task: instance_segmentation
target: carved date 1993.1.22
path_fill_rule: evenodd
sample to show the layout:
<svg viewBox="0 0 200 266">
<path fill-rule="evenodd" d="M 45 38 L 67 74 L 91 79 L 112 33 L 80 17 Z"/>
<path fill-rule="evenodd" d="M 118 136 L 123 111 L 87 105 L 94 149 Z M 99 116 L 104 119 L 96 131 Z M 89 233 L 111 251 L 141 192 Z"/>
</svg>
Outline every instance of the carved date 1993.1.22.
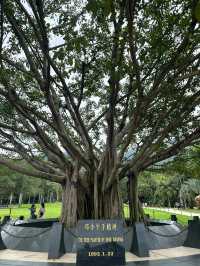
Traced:
<svg viewBox="0 0 200 266">
<path fill-rule="evenodd" d="M 102 257 L 106 256 L 110 257 L 114 256 L 114 252 L 110 251 L 112 252 L 106 251 L 107 252 L 102 252 L 90 251 L 92 252 L 88 252 L 88 256 L 91 257 L 101 257 L 102 255 Z"/>
</svg>

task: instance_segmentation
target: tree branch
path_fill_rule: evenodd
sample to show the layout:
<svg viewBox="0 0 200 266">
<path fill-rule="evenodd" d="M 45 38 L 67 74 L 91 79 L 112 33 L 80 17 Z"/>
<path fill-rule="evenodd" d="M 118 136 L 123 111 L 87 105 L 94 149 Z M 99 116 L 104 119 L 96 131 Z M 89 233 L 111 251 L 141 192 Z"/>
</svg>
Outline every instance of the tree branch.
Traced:
<svg viewBox="0 0 200 266">
<path fill-rule="evenodd" d="M 198 128 L 192 133 L 188 135 L 181 141 L 180 141 L 171 147 L 165 150 L 160 152 L 157 154 L 153 156 L 143 165 L 141 170 L 146 168 L 156 163 L 164 160 L 177 154 L 181 151 L 186 147 L 192 144 L 192 142 L 200 138 L 200 129 Z"/>
<path fill-rule="evenodd" d="M 58 183 L 62 183 L 64 179 L 64 177 L 54 176 L 50 174 L 48 174 L 44 172 L 38 171 L 33 169 L 29 170 L 21 166 L 14 164 L 12 160 L 8 160 L 1 158 L 0 159 L 0 164 L 4 165 L 10 169 L 18 172 L 22 174 L 34 177 L 45 179 L 51 181 L 57 182 Z"/>
</svg>

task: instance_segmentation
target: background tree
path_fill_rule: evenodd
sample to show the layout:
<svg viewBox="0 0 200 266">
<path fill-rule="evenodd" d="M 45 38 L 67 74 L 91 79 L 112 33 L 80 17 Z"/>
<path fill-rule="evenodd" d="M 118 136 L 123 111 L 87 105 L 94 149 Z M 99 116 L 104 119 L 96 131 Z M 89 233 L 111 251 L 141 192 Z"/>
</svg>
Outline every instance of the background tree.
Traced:
<svg viewBox="0 0 200 266">
<path fill-rule="evenodd" d="M 1 195 L 0 200 L 1 204 L 12 204 L 14 197 L 15 187 L 16 183 L 15 182 L 16 178 L 15 173 L 11 172 L 10 170 L 5 167 L 1 167 L 0 172 L 0 193 Z"/>
<path fill-rule="evenodd" d="M 181 198 L 183 202 L 185 208 L 190 207 L 188 208 L 192 208 L 196 205 L 195 201 L 195 197 L 199 195 L 200 195 L 200 180 L 194 179 L 190 179 L 186 181 L 185 181 L 183 185 L 181 186 L 180 193 Z"/>
<path fill-rule="evenodd" d="M 200 134 L 198 105 L 200 100 L 199 79 L 200 54 L 199 49 L 200 34 L 199 29 L 199 1 L 161 0 L 148 1 L 126 0 L 84 0 L 24 0 L 1 0 L 1 9 L 0 62 L 1 66 L 0 81 L 0 100 L 1 104 L 0 117 L 0 147 L 2 151 L 0 163 L 20 173 L 57 182 L 63 186 L 63 197 L 62 220 L 68 227 L 76 225 L 77 218 L 111 218 L 124 216 L 119 181 L 128 175 L 131 222 L 139 220 L 138 204 L 138 177 L 141 172 L 155 164 L 177 154 L 186 147 L 199 140 Z M 31 168 L 14 164 L 13 159 L 22 159 L 26 161 Z M 131 156 L 127 157 L 127 153 L 131 151 Z"/>
<path fill-rule="evenodd" d="M 177 202 L 180 203 L 180 191 L 182 184 L 183 186 L 184 178 L 181 176 L 174 175 L 172 176 L 165 175 L 165 179 L 163 180 L 159 183 L 158 184 L 155 191 L 154 200 L 154 204 L 156 204 L 159 206 L 171 207 L 175 207 L 175 206 Z"/>
<path fill-rule="evenodd" d="M 183 176 L 177 175 L 177 173 L 169 174 L 163 170 L 159 173 L 153 173 L 148 171 L 143 173 L 139 176 L 139 184 L 138 188 L 139 192 L 139 197 L 142 197 L 144 202 L 151 206 L 166 207 L 174 207 L 176 202 L 180 202 L 180 190 L 182 186 L 187 179 L 187 178 Z"/>
<path fill-rule="evenodd" d="M 154 205 L 163 206 L 174 207 L 176 202 L 180 203 L 182 207 L 191 207 L 191 208 L 195 206 L 195 197 L 199 192 L 199 176 L 200 166 L 199 145 L 195 145 L 188 148 L 178 155 L 154 166 L 150 168 L 146 171 L 141 174 L 139 180 L 139 194 L 142 194 L 146 201 L 150 204 Z"/>
<path fill-rule="evenodd" d="M 13 204 L 31 203 L 41 202 L 61 201 L 61 192 L 58 184 L 45 180 L 41 179 L 37 179 L 30 176 L 26 176 L 8 169 L 7 167 L 1 166 L 0 169 L 0 204 L 10 205 Z"/>
<path fill-rule="evenodd" d="M 155 193 L 158 186 L 158 179 L 159 181 L 158 175 L 154 175 L 148 172 L 144 172 L 140 175 L 139 180 L 138 190 L 139 198 L 142 198 L 143 203 L 148 203 L 146 204 L 151 205 L 155 204 Z"/>
<path fill-rule="evenodd" d="M 181 153 L 172 160 L 165 165 L 165 164 L 162 166 L 168 174 L 172 174 L 176 173 L 180 175 L 182 175 L 186 177 L 199 179 L 200 177 L 200 147 L 199 145 L 195 145 L 191 147 L 186 149 L 185 150 L 185 151 Z"/>
</svg>

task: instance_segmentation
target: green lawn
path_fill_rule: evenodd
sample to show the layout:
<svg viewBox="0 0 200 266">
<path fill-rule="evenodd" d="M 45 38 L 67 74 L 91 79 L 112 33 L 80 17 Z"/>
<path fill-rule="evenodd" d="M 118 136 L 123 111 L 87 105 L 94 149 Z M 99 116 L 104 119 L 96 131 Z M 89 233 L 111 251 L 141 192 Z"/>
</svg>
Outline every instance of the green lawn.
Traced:
<svg viewBox="0 0 200 266">
<path fill-rule="evenodd" d="M 170 218 L 171 214 L 175 214 L 173 212 L 171 213 L 163 211 L 154 210 L 149 208 L 144 208 L 144 212 L 147 214 L 149 214 L 152 219 L 165 220 L 170 220 Z M 190 218 L 189 216 L 181 215 L 178 214 L 176 215 L 179 223 L 185 225 L 187 225 Z M 127 219 L 129 216 L 129 209 L 128 205 L 124 204 L 124 214 Z"/>
<path fill-rule="evenodd" d="M 188 212 L 200 214 L 200 209 L 186 209 L 183 211 L 187 211 Z"/>
<path fill-rule="evenodd" d="M 124 204 L 124 214 L 125 218 L 129 218 L 130 214 L 129 213 L 129 206 L 126 204 Z"/>
<path fill-rule="evenodd" d="M 30 210 L 28 209 L 32 206 L 29 204 L 24 204 L 26 205 L 21 205 L 19 208 L 16 204 L 16 206 L 10 206 L 11 208 L 11 215 L 13 219 L 17 218 L 21 215 L 22 215 L 26 218 L 30 218 Z M 55 203 L 49 203 L 45 204 L 46 208 L 45 218 L 57 218 L 60 216 L 61 208 L 61 203 L 57 202 Z M 154 219 L 165 220 L 170 220 L 170 215 L 173 214 L 168 212 L 155 210 L 148 208 L 144 208 L 145 213 L 150 215 L 150 217 Z M 188 219 L 190 219 L 190 217 L 183 215 L 177 215 L 178 221 L 180 223 L 184 225 L 188 223 Z M 10 211 L 9 207 L 6 209 L 0 209 L 0 216 L 2 219 L 4 215 L 9 215 Z M 129 206 L 125 204 L 124 205 L 124 214 L 127 219 L 129 216 Z M 38 213 L 40 206 L 39 204 L 36 204 L 37 211 L 36 212 Z"/>
<path fill-rule="evenodd" d="M 8 206 L 11 207 L 11 214 L 12 218 L 17 218 L 21 215 L 22 215 L 26 218 L 29 218 L 30 216 L 30 212 L 29 208 L 32 206 L 29 204 L 25 204 L 27 205 L 21 205 L 19 208 L 16 204 L 16 206 Z M 46 210 L 45 214 L 45 218 L 56 218 L 60 216 L 61 208 L 61 203 L 48 203 L 46 204 L 45 205 Z M 0 217 L 3 218 L 3 216 L 8 215 L 9 215 L 10 211 L 10 209 L 8 208 L 6 209 L 0 209 Z M 36 213 L 38 213 L 40 206 L 39 204 L 36 204 Z"/>
<path fill-rule="evenodd" d="M 171 214 L 175 214 L 172 212 L 171 213 L 169 212 L 161 211 L 148 208 L 144 208 L 145 213 L 150 215 L 150 217 L 154 219 L 165 220 L 170 220 L 170 218 Z M 184 225 L 188 224 L 188 220 L 191 218 L 188 216 L 177 214 L 176 215 L 179 223 Z"/>
<path fill-rule="evenodd" d="M 16 205 L 10 206 L 11 208 L 11 215 L 13 218 L 17 218 L 21 215 L 22 215 L 26 218 L 29 218 L 30 216 L 30 212 L 29 208 L 31 207 L 31 204 L 24 204 L 19 207 Z M 49 203 L 45 204 L 46 211 L 45 216 L 45 218 L 56 218 L 60 216 L 61 208 L 61 203 L 57 202 L 58 203 Z M 9 215 L 10 211 L 10 209 L 8 208 L 6 209 L 0 209 L 0 217 L 2 217 L 2 219 L 5 215 Z M 124 211 L 126 219 L 127 218 L 129 217 L 129 209 L 128 205 L 125 204 L 124 207 Z M 39 204 L 36 204 L 37 211 L 35 212 L 38 213 L 40 206 Z"/>
</svg>

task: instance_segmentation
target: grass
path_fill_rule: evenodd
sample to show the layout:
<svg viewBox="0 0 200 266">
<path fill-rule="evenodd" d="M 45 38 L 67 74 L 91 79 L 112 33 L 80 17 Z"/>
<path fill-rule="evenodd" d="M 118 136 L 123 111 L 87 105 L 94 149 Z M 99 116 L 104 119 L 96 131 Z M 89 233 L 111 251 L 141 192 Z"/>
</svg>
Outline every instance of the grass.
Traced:
<svg viewBox="0 0 200 266">
<path fill-rule="evenodd" d="M 129 213 L 129 206 L 126 204 L 124 204 L 124 214 L 125 218 L 129 218 L 130 214 Z"/>
<path fill-rule="evenodd" d="M 200 209 L 186 209 L 183 211 L 187 211 L 188 212 L 200 214 Z"/>
<path fill-rule="evenodd" d="M 31 206 L 30 204 L 25 204 L 18 207 L 18 205 L 8 206 L 11 207 L 11 217 L 15 219 L 22 215 L 26 218 L 30 218 L 30 210 L 29 210 Z M 46 211 L 45 214 L 45 218 L 57 218 L 60 216 L 61 210 L 61 205 L 60 201 L 55 203 L 49 203 L 45 204 Z M 154 219 L 165 220 L 170 220 L 170 217 L 173 212 L 170 213 L 168 212 L 156 210 L 149 208 L 144 208 L 145 213 L 150 215 L 150 217 Z M 190 219 L 190 217 L 188 216 L 177 214 L 178 222 L 184 225 L 188 224 L 188 219 Z M 4 209 L 0 209 L 0 217 L 2 218 L 6 215 L 10 215 L 10 211 L 9 207 Z M 125 204 L 124 205 L 124 212 L 125 218 L 129 218 L 129 206 Z M 40 206 L 39 204 L 36 204 L 36 213 L 38 213 Z M 190 210 L 191 212 L 194 210 Z"/>
<path fill-rule="evenodd" d="M 171 214 L 175 214 L 176 213 L 170 212 L 168 212 L 157 210 L 152 209 L 148 208 L 144 208 L 145 213 L 150 215 L 150 217 L 154 219 L 165 220 L 170 220 L 170 218 Z M 189 224 L 188 223 L 189 218 L 190 220 L 190 216 L 183 215 L 177 214 L 176 215 L 179 223 L 185 225 Z"/>
<path fill-rule="evenodd" d="M 145 214 L 149 214 L 151 219 L 166 220 L 170 220 L 171 216 L 171 214 L 175 214 L 172 212 L 167 212 L 163 211 L 155 210 L 151 208 L 144 208 L 144 210 Z M 183 225 L 187 225 L 188 224 L 188 220 L 193 219 L 189 216 L 188 216 L 180 214 L 176 214 L 177 218 L 179 223 Z M 129 216 L 129 209 L 128 205 L 124 204 L 124 212 L 125 218 L 128 218 Z M 190 210 L 191 212 L 193 211 L 191 210 Z"/>
<path fill-rule="evenodd" d="M 11 217 L 15 219 L 22 215 L 23 216 L 26 218 L 29 218 L 30 216 L 30 210 L 29 210 L 31 206 L 30 204 L 24 204 L 26 205 L 21 205 L 19 208 L 18 205 L 9 206 L 10 208 L 0 209 L 0 217 L 2 218 L 6 215 L 10 215 L 10 210 L 11 208 Z M 45 214 L 45 218 L 56 218 L 60 216 L 61 208 L 61 203 L 57 202 L 55 203 L 49 203 L 45 204 L 45 208 L 46 210 Z M 36 213 L 38 213 L 40 206 L 39 204 L 35 204 L 36 206 Z"/>
</svg>

